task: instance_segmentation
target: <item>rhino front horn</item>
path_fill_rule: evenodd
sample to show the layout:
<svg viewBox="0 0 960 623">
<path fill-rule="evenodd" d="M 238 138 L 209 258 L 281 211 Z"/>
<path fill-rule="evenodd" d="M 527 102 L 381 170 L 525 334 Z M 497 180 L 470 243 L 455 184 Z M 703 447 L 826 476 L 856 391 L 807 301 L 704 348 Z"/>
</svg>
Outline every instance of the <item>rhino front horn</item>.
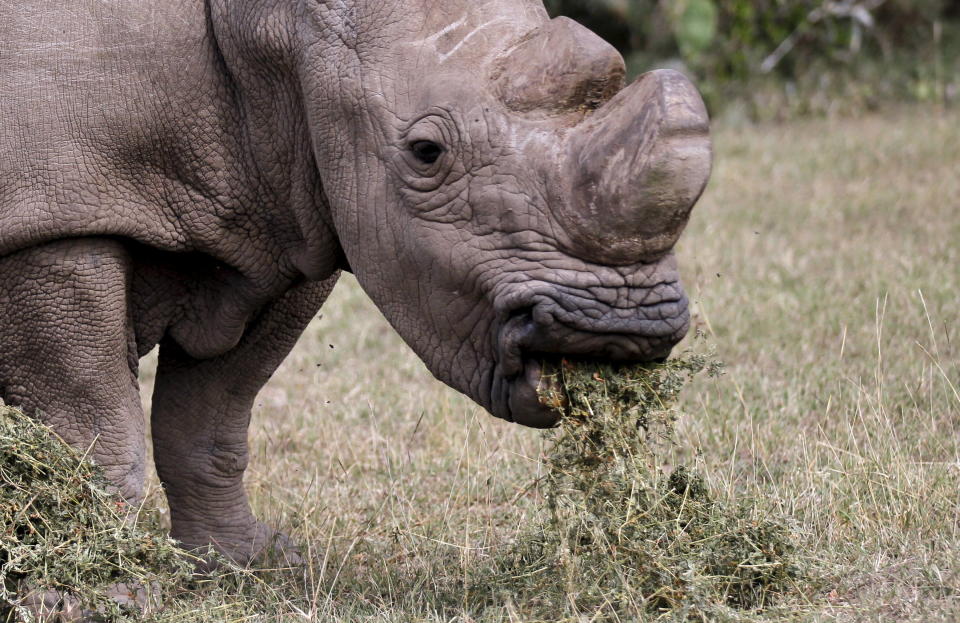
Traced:
<svg viewBox="0 0 960 623">
<path fill-rule="evenodd" d="M 710 174 L 712 159 L 708 114 L 698 91 L 683 74 L 671 70 L 659 70 L 644 74 L 576 128 L 570 135 L 564 174 L 569 192 L 563 216 L 577 254 L 602 263 L 626 264 L 660 256 L 671 249 L 685 226 L 692 208 L 704 190 Z"/>
</svg>

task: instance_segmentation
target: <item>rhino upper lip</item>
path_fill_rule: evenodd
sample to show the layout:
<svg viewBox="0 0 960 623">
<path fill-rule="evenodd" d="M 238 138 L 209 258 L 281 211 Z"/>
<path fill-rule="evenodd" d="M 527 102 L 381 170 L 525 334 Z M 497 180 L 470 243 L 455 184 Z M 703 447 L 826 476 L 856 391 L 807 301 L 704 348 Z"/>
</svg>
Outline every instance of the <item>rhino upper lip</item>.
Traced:
<svg viewBox="0 0 960 623">
<path fill-rule="evenodd" d="M 674 300 L 661 301 L 653 305 L 640 306 L 645 312 L 628 321 L 618 319 L 614 321 L 594 320 L 581 315 L 529 307 L 513 312 L 502 326 L 496 351 L 501 374 L 509 379 L 522 373 L 525 359 L 533 357 L 548 358 L 566 357 L 627 362 L 651 361 L 664 356 L 687 331 L 687 300 L 682 296 Z"/>
<path fill-rule="evenodd" d="M 628 363 L 660 360 L 666 357 L 675 343 L 687 332 L 687 301 L 682 295 L 675 299 L 658 301 L 655 305 L 638 306 L 638 312 L 632 322 L 619 319 L 608 322 L 566 312 L 543 305 L 520 307 L 509 314 L 498 333 L 496 359 L 491 396 L 495 411 L 499 416 L 512 421 L 517 419 L 511 411 L 511 393 L 519 390 L 516 384 L 533 383 L 531 375 L 539 369 L 542 361 L 558 360 L 562 358 L 603 360 Z"/>
</svg>

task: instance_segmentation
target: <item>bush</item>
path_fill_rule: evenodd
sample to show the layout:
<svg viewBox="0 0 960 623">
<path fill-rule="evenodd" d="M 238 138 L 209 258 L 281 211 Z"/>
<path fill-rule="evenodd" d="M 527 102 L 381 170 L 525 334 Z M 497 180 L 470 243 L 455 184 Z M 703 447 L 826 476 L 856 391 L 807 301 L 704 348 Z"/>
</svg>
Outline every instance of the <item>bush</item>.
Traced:
<svg viewBox="0 0 960 623">
<path fill-rule="evenodd" d="M 802 99 L 826 95 L 858 94 L 859 103 L 868 106 L 880 99 L 906 96 L 920 99 L 949 98 L 960 71 L 956 20 L 960 17 L 960 0 L 676 0 L 668 3 L 655 0 L 546 0 L 547 9 L 554 15 L 564 14 L 577 19 L 618 47 L 626 58 L 630 72 L 636 74 L 663 63 L 678 64 L 696 77 L 712 109 L 757 88 L 758 83 L 785 85 Z"/>
</svg>

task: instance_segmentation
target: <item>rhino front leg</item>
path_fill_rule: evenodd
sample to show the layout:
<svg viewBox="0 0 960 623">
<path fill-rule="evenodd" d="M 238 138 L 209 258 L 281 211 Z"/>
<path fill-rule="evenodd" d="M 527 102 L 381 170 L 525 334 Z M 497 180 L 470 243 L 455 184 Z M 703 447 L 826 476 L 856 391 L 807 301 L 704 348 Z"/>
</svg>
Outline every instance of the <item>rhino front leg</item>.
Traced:
<svg viewBox="0 0 960 623">
<path fill-rule="evenodd" d="M 127 501 L 135 506 L 143 497 L 145 465 L 145 431 L 136 378 L 137 359 L 132 323 L 129 316 L 129 286 L 130 260 L 124 245 L 113 240 L 90 238 L 54 242 L 0 258 L 0 397 L 30 414 L 39 412 L 42 420 L 72 446 L 88 453 Z"/>
<path fill-rule="evenodd" d="M 247 432 L 252 404 L 257 394 L 289 352 L 310 320 L 317 312 L 336 282 L 336 275 L 325 281 L 302 284 L 263 311 L 249 327 L 238 346 L 220 357 L 204 360 L 193 359 L 169 339 L 162 344 L 153 401 L 152 428 L 155 463 L 169 502 L 172 522 L 172 536 L 190 548 L 204 548 L 210 544 L 242 565 L 250 563 L 275 546 L 283 550 L 284 539 L 256 520 L 251 511 L 243 484 L 243 476 L 248 460 Z"/>
</svg>

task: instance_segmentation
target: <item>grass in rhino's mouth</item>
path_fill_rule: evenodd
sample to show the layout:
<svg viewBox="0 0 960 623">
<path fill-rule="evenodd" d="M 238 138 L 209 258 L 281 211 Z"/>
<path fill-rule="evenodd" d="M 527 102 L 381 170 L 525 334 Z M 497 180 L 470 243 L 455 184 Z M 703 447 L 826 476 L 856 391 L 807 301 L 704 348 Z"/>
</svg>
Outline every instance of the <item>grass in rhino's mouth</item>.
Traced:
<svg viewBox="0 0 960 623">
<path fill-rule="evenodd" d="M 604 612 L 610 617 L 636 617 L 644 612 L 667 613 L 682 620 L 715 620 L 772 607 L 780 596 L 797 591 L 806 583 L 793 527 L 784 519 L 758 515 L 754 508 L 715 500 L 702 477 L 684 465 L 669 467 L 666 462 L 679 412 L 675 402 L 682 387 L 698 373 L 721 374 L 721 365 L 707 355 L 689 351 L 664 363 L 616 365 L 566 359 L 543 360 L 540 401 L 563 412 L 559 429 L 548 433 L 554 442 L 545 459 L 547 472 L 541 484 L 547 507 L 500 563 L 500 573 L 491 590 L 517 601 L 542 603 L 544 616 L 556 618 L 556 612 Z"/>
</svg>

